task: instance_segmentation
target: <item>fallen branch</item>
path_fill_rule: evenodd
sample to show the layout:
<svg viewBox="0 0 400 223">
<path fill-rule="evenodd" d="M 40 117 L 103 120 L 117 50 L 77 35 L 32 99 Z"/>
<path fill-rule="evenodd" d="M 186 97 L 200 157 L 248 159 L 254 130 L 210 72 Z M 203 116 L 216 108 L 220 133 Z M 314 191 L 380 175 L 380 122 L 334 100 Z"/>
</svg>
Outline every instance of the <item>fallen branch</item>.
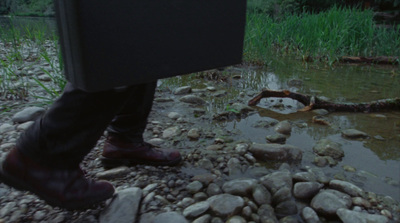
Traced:
<svg viewBox="0 0 400 223">
<path fill-rule="evenodd" d="M 374 57 L 352 57 L 344 56 L 340 58 L 341 63 L 342 62 L 355 63 L 365 63 L 372 64 L 370 63 L 379 64 L 398 64 L 399 62 L 399 57 L 390 57 L 386 56 Z"/>
<path fill-rule="evenodd" d="M 306 106 L 302 111 L 305 111 L 315 109 L 325 109 L 331 112 L 337 111 L 356 112 L 375 112 L 385 110 L 400 110 L 400 98 L 388 99 L 381 100 L 364 103 L 335 103 L 323 100 L 317 97 L 302 94 L 288 91 L 288 90 L 277 91 L 265 89 L 263 91 L 249 101 L 248 104 L 249 106 L 253 106 L 257 105 L 262 98 L 276 97 L 279 98 L 290 98 L 298 101 Z"/>
</svg>

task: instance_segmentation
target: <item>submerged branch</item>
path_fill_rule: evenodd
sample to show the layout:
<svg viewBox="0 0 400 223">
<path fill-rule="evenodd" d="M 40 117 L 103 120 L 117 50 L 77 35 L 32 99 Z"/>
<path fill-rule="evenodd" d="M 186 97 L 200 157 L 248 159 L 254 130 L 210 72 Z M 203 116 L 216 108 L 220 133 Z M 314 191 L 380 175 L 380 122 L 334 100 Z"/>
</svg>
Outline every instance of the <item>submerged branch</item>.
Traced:
<svg viewBox="0 0 400 223">
<path fill-rule="evenodd" d="M 380 64 L 388 64 L 392 65 L 395 64 L 399 64 L 399 57 L 382 56 L 376 57 L 352 57 L 344 56 L 340 58 L 341 63 L 342 62 L 357 63 L 366 63 L 371 64 L 369 63 Z"/>
<path fill-rule="evenodd" d="M 336 111 L 357 112 L 375 112 L 385 110 L 400 110 L 400 98 L 388 99 L 381 100 L 364 103 L 336 103 L 323 100 L 317 97 L 302 94 L 288 91 L 289 90 L 277 91 L 265 89 L 260 93 L 248 102 L 248 106 L 253 106 L 257 105 L 262 98 L 274 97 L 283 98 L 290 98 L 296 100 L 300 102 L 306 106 L 306 108 L 301 110 L 324 109 L 332 112 Z"/>
</svg>

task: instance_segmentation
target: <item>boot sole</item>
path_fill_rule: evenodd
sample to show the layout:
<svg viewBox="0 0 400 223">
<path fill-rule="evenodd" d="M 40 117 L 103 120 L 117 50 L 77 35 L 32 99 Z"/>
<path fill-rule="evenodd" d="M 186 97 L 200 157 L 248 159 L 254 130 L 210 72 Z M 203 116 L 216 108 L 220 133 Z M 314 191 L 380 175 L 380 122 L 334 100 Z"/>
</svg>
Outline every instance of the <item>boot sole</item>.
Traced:
<svg viewBox="0 0 400 223">
<path fill-rule="evenodd" d="M 59 201 L 45 195 L 33 188 L 28 185 L 24 182 L 11 176 L 4 172 L 2 163 L 0 163 L 0 181 L 9 186 L 22 191 L 28 191 L 33 193 L 50 205 L 62 208 L 69 210 L 80 210 L 87 209 L 106 200 L 107 199 L 112 197 L 114 195 L 108 196 L 104 196 L 104 198 L 99 198 L 96 200 L 90 203 L 76 202 L 69 202 L 71 203 L 63 202 Z"/>
<path fill-rule="evenodd" d="M 156 166 L 175 166 L 179 164 L 182 160 L 182 159 L 180 156 L 178 159 L 170 161 L 158 162 L 147 161 L 132 159 L 115 159 L 103 157 L 101 157 L 101 161 L 103 165 L 103 167 L 107 169 L 110 168 L 121 166 L 132 166 L 140 164 Z"/>
</svg>

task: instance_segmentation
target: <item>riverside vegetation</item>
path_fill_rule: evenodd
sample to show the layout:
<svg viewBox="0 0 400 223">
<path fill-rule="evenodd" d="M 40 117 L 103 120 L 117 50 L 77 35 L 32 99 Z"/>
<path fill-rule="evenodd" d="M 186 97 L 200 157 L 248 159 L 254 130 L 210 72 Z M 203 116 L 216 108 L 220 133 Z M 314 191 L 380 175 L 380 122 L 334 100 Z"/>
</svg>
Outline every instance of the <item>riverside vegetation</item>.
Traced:
<svg viewBox="0 0 400 223">
<path fill-rule="evenodd" d="M 320 139 L 313 148 L 286 144 L 297 132 L 308 128 L 306 122 L 276 120 L 268 118 L 256 123 L 257 127 L 272 133 L 267 136 L 268 143 L 254 143 L 233 130 L 229 130 L 214 121 L 236 118 L 246 119 L 257 111 L 244 105 L 258 89 L 252 93 L 239 87 L 240 96 L 227 106 L 225 112 L 215 114 L 208 111 L 213 99 L 226 96 L 220 74 L 228 74 L 233 77 L 239 76 L 245 67 L 234 67 L 222 72 L 210 72 L 217 77 L 207 83 L 207 87 L 182 86 L 171 88 L 167 85 L 160 85 L 157 91 L 153 108 L 145 135 L 146 140 L 156 145 L 179 148 L 185 158 L 181 167 L 153 167 L 141 165 L 129 168 L 123 167 L 105 170 L 99 160 L 104 137 L 82 163 L 91 178 L 110 180 L 117 189 L 116 198 L 86 211 L 68 211 L 48 206 L 32 194 L 12 189 L 0 183 L 0 222 L 108 222 L 119 221 L 147 223 L 152 222 L 214 222 L 288 223 L 293 222 L 351 222 L 355 220 L 373 222 L 398 222 L 400 218 L 400 206 L 398 200 L 386 195 L 384 189 L 373 192 L 361 188 L 371 174 L 346 165 L 335 175 L 324 171 L 339 165 L 351 151 L 341 148 L 369 137 L 366 133 L 352 130 L 328 129 L 343 135 L 337 142 L 330 139 Z M 1 30 L 0 57 L 1 62 L 0 97 L 1 106 L 0 131 L 0 159 L 14 146 L 19 134 L 30 125 L 61 92 L 65 84 L 62 74 L 63 66 L 57 41 L 57 35 L 47 33 L 42 27 L 24 27 L 20 29 L 13 27 Z M 271 55 L 303 57 L 312 56 L 316 62 L 336 68 L 335 59 L 342 55 L 330 56 L 335 50 L 318 49 L 313 54 L 289 41 L 257 41 L 269 34 L 252 28 L 266 29 L 262 14 L 250 12 L 246 31 L 245 62 L 267 64 Z M 281 20 L 271 20 L 270 26 L 280 26 L 291 16 Z M 344 12 L 354 10 L 335 8 L 325 13 Z M 399 182 L 388 179 L 388 186 L 399 187 Z M 296 25 L 286 27 L 285 33 L 290 33 Z M 208 72 L 194 75 L 211 77 Z M 356 55 L 361 55 L 364 50 L 360 45 L 361 51 Z M 297 20 L 303 17 L 293 15 Z M 376 116 L 379 120 L 386 117 Z M 311 17 L 317 15 L 305 14 Z"/>
</svg>

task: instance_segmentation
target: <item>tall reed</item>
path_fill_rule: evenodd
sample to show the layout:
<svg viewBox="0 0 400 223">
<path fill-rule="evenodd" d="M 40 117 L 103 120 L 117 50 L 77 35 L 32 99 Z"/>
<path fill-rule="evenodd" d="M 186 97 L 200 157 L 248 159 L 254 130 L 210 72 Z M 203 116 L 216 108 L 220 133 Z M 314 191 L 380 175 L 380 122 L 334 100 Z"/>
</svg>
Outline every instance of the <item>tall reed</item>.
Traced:
<svg viewBox="0 0 400 223">
<path fill-rule="evenodd" d="M 354 8 L 342 8 L 334 7 L 327 11 L 317 14 L 307 13 L 303 13 L 299 15 L 289 15 L 279 21 L 273 19 L 265 13 L 249 12 L 247 16 L 247 22 L 245 42 L 245 60 L 250 61 L 263 61 L 265 58 L 278 55 L 291 55 L 304 58 L 311 58 L 325 61 L 331 64 L 338 60 L 342 56 L 400 56 L 400 25 L 392 28 L 385 28 L 376 26 L 373 17 L 373 11 L 369 10 L 362 10 Z"/>
</svg>

